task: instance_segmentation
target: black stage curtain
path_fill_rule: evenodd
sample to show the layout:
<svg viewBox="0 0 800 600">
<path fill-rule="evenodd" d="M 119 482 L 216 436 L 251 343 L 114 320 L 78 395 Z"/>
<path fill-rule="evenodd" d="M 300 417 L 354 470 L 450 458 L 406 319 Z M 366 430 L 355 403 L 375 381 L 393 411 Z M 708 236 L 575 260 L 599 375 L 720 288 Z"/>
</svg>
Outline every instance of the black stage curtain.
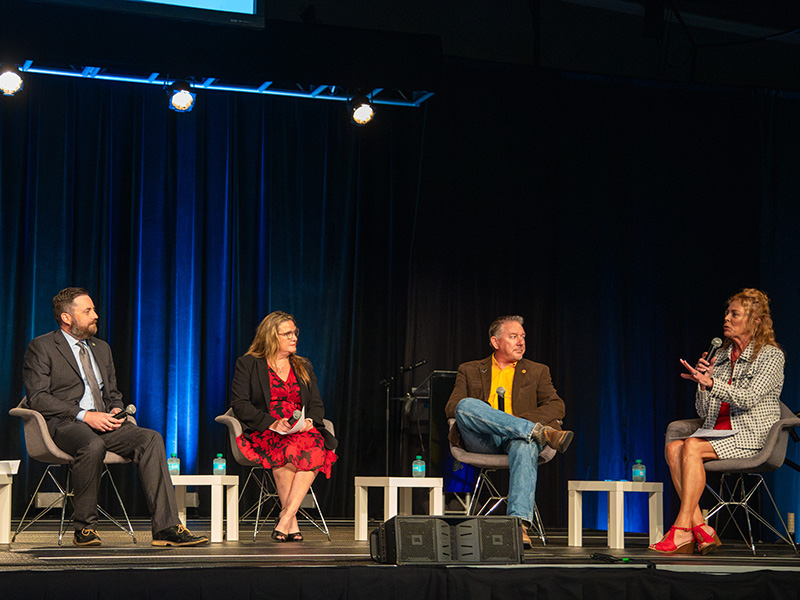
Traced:
<svg viewBox="0 0 800 600">
<path fill-rule="evenodd" d="M 354 476 L 383 474 L 385 390 L 380 380 L 395 375 L 391 395 L 402 395 L 431 372 L 488 355 L 487 325 L 497 314 L 518 313 L 526 318 L 529 358 L 548 364 L 568 408 L 565 425 L 578 433 L 569 453 L 542 469 L 538 499 L 546 524 L 565 525 L 566 479 L 625 479 L 637 457 L 648 466 L 648 479 L 669 482 L 663 458 L 663 433 L 668 421 L 693 415 L 693 391 L 678 377 L 680 356 L 693 362 L 720 331 L 725 298 L 745 286 L 763 287 L 773 298 L 776 332 L 788 355 L 784 402 L 798 410 L 798 262 L 795 142 L 800 132 L 800 100 L 769 90 L 669 85 L 494 65 L 450 63 L 436 95 L 420 109 L 382 107 L 373 125 L 351 128 L 340 104 L 210 92 L 200 95 L 196 111 L 181 116 L 169 111 L 161 88 L 30 75 L 25 94 L 0 102 L 0 310 L 6 317 L 1 352 L 0 389 L 9 407 L 21 400 L 21 358 L 29 339 L 54 328 L 49 301 L 65 285 L 82 285 L 92 292 L 101 314 L 101 335 L 113 344 L 122 391 L 139 407 L 139 423 L 163 432 L 169 452 L 178 452 L 186 472 L 208 472 L 215 452 L 228 452 L 225 430 L 212 420 L 226 408 L 233 361 L 246 350 L 260 318 L 276 308 L 295 314 L 302 332 L 299 351 L 314 362 L 327 410 L 342 441 L 333 478 L 316 486 L 329 516 L 352 515 Z M 20 424 L 2 412 L 2 458 L 24 458 L 15 487 L 14 513 L 19 516 L 42 468 L 26 460 Z M 783 469 L 774 479 L 784 511 L 800 512 L 796 473 Z M 604 505 L 586 497 L 585 524 L 605 526 Z M 634 501 L 625 515 L 633 530 L 646 530 L 646 510 Z M 397 367 L 424 359 L 428 364 L 400 378 Z M 142 500 L 133 513 L 147 513 Z"/>
</svg>

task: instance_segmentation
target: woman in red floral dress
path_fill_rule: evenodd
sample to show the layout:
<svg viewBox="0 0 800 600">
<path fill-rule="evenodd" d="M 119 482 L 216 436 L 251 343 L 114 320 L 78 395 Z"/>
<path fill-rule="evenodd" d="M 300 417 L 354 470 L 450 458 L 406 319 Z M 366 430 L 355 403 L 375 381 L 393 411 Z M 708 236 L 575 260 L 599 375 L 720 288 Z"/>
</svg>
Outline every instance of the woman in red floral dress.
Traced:
<svg viewBox="0 0 800 600">
<path fill-rule="evenodd" d="M 283 542 L 304 540 L 295 515 L 319 470 L 329 478 L 331 467 L 336 460 L 335 448 L 338 442 L 323 424 L 324 408 L 311 362 L 295 354 L 299 333 L 293 315 L 277 311 L 266 316 L 258 327 L 255 337 L 246 354 L 237 360 L 232 385 L 231 406 L 235 415 L 243 424 L 245 431 L 236 441 L 246 457 L 272 470 L 282 508 L 279 520 L 272 534 L 273 539 Z M 289 420 L 295 410 L 305 411 L 305 418 L 296 432 L 289 433 L 294 427 Z"/>
</svg>

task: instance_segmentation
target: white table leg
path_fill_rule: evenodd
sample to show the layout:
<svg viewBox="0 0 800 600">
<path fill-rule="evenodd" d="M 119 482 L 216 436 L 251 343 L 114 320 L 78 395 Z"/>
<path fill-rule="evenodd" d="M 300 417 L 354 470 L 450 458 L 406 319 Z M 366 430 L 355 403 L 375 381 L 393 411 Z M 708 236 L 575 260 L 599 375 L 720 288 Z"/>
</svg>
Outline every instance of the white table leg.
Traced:
<svg viewBox="0 0 800 600">
<path fill-rule="evenodd" d="M 175 493 L 178 513 L 178 517 L 182 524 L 186 527 L 186 486 L 182 485 L 175 485 Z"/>
<path fill-rule="evenodd" d="M 608 491 L 608 544 L 610 548 L 619 549 L 624 548 L 624 491 Z"/>
<path fill-rule="evenodd" d="M 0 484 L 0 544 L 10 544 L 11 517 L 12 485 L 9 476 L 9 482 L 6 484 Z"/>
<path fill-rule="evenodd" d="M 399 511 L 395 514 L 406 515 L 413 515 L 412 496 L 412 488 L 399 488 Z"/>
<path fill-rule="evenodd" d="M 432 487 L 429 492 L 429 515 L 444 515 L 444 508 L 442 487 Z"/>
<path fill-rule="evenodd" d="M 211 484 L 211 543 L 218 543 L 223 541 L 223 484 Z"/>
<path fill-rule="evenodd" d="M 387 485 L 384 489 L 384 522 L 390 519 L 398 514 L 398 488 L 394 485 Z"/>
<path fill-rule="evenodd" d="M 227 509 L 226 528 L 226 541 L 239 541 L 239 511 L 238 498 L 239 488 L 238 484 L 234 484 L 226 486 L 226 505 Z"/>
<path fill-rule="evenodd" d="M 367 525 L 368 521 L 367 517 L 368 501 L 367 486 L 355 485 L 355 533 L 354 538 L 358 541 L 362 541 L 367 540 Z"/>
<path fill-rule="evenodd" d="M 568 546 L 582 546 L 582 492 L 578 490 L 568 490 Z"/>
<path fill-rule="evenodd" d="M 661 492 L 652 492 L 648 494 L 649 514 L 649 543 L 654 544 L 661 540 L 664 534 L 663 529 L 663 505 Z"/>
</svg>

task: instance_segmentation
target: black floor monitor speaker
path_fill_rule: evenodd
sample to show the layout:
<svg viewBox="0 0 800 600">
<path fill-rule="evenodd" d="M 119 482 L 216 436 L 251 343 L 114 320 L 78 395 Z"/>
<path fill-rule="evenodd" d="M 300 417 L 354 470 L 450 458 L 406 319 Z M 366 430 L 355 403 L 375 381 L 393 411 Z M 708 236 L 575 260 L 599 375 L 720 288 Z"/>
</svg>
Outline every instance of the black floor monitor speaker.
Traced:
<svg viewBox="0 0 800 600">
<path fill-rule="evenodd" d="M 523 552 L 520 522 L 516 517 L 496 516 L 470 517 L 415 516 L 398 516 L 390 519 L 371 532 L 370 539 L 371 558 L 377 562 L 393 564 L 444 564 L 465 563 L 518 564 L 522 562 Z"/>
</svg>

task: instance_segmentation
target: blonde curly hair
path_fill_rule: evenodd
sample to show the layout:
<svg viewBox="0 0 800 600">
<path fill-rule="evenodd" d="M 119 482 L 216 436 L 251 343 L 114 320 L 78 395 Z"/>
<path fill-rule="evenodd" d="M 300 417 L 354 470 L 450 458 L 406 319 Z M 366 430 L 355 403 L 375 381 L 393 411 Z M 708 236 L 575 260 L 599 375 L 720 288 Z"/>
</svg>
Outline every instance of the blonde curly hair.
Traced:
<svg viewBox="0 0 800 600">
<path fill-rule="evenodd" d="M 780 348 L 776 341 L 769 306 L 770 300 L 766 293 L 754 288 L 746 288 L 727 299 L 727 307 L 734 301 L 739 301 L 748 317 L 748 323 L 754 345 L 753 358 L 755 358 L 763 346 L 770 345 Z M 732 342 L 727 338 L 722 348 L 727 348 Z"/>
</svg>

